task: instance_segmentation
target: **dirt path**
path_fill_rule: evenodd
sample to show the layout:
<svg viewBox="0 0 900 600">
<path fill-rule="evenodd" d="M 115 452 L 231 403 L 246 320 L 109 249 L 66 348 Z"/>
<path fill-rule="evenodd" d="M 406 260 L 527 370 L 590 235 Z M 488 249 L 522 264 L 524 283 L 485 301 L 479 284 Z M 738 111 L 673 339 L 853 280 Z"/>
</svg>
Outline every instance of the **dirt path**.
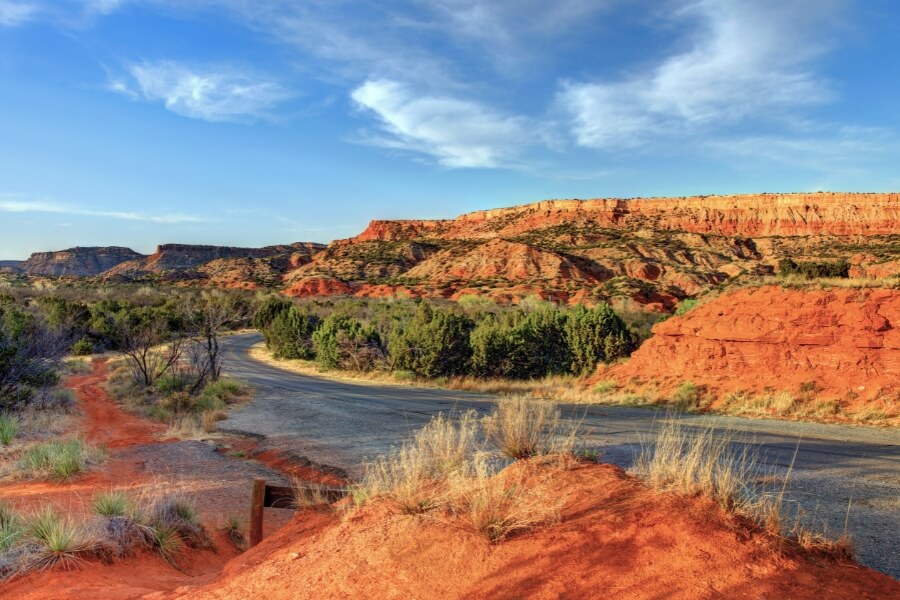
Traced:
<svg viewBox="0 0 900 600">
<path fill-rule="evenodd" d="M 117 405 L 99 385 L 108 378 L 108 365 L 106 359 L 95 359 L 92 364 L 93 370 L 91 374 L 82 376 L 72 376 L 65 385 L 75 391 L 85 418 L 85 435 L 87 440 L 93 444 L 105 446 L 110 449 L 159 442 L 158 437 L 166 430 L 162 424 L 154 423 L 126 412 Z"/>
<path fill-rule="evenodd" d="M 178 493 L 190 497 L 197 506 L 202 520 L 214 539 L 216 551 L 194 552 L 184 558 L 183 571 L 176 570 L 152 553 L 110 565 L 85 563 L 76 571 L 53 570 L 35 573 L 0 585 L 0 598 L 15 598 L 23 600 L 57 600 L 89 598 L 100 600 L 153 597 L 179 589 L 203 584 L 218 576 L 225 564 L 240 553 L 217 529 L 227 515 L 245 516 L 248 508 L 251 480 L 258 476 L 282 485 L 287 482 L 278 472 L 256 461 L 232 458 L 219 450 L 224 441 L 162 439 L 166 426 L 126 412 L 113 401 L 101 386 L 108 376 L 108 366 L 105 360 L 95 360 L 91 374 L 71 377 L 64 384 L 75 391 L 79 408 L 82 412 L 81 432 L 90 443 L 108 448 L 108 458 L 100 467 L 68 481 L 22 481 L 0 482 L 0 497 L 25 514 L 49 503 L 76 518 L 90 518 L 90 501 L 96 493 L 112 489 L 125 489 L 132 493 Z M 267 510 L 265 526 L 266 534 L 273 533 L 290 519 L 292 511 Z"/>
</svg>

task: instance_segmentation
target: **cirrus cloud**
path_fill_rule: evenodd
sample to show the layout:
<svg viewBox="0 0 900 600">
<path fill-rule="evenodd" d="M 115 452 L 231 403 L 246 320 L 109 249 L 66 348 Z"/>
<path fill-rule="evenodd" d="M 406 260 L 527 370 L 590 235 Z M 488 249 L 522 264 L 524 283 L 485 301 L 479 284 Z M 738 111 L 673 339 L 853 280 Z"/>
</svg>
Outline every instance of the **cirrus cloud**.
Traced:
<svg viewBox="0 0 900 600">
<path fill-rule="evenodd" d="M 563 84 L 557 100 L 571 118 L 571 131 L 577 143 L 584 147 L 605 148 L 638 145 L 657 135 L 688 134 L 707 128 L 721 128 L 753 119 L 789 118 L 791 109 L 829 101 L 832 96 L 830 85 L 812 68 L 812 62 L 827 50 L 822 26 L 835 16 L 843 2 L 837 0 L 692 0 L 683 3 L 673 16 L 677 25 L 688 24 L 690 41 L 686 50 L 672 55 L 650 69 L 620 81 L 568 82 Z"/>
<path fill-rule="evenodd" d="M 379 132 L 365 134 L 364 141 L 377 146 L 423 154 L 448 167 L 496 167 L 508 165 L 523 148 L 535 140 L 526 119 L 503 114 L 482 104 L 445 95 L 418 94 L 409 86 L 392 80 L 380 79 L 368 81 L 353 91 L 351 96 L 358 106 L 375 114 L 380 122 Z"/>
<path fill-rule="evenodd" d="M 108 83 L 109 90 L 126 95 L 132 99 L 163 103 L 168 110 L 182 116 L 213 122 L 249 122 L 270 118 L 275 107 L 291 98 L 291 94 L 277 82 L 269 80 L 231 68 L 216 68 L 196 69 L 171 61 L 133 63 L 128 68 L 129 78 L 112 78 Z"/>
</svg>

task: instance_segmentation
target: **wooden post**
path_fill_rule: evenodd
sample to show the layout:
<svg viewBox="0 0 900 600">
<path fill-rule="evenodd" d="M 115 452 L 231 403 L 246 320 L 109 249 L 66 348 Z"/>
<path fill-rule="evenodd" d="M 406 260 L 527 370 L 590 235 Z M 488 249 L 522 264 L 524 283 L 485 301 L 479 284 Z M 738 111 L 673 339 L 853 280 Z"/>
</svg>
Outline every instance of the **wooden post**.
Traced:
<svg viewBox="0 0 900 600">
<path fill-rule="evenodd" d="M 266 487 L 266 480 L 257 478 L 253 483 L 250 515 L 249 546 L 252 547 L 256 545 L 262 540 L 263 534 L 263 527 L 264 507 Z"/>
</svg>

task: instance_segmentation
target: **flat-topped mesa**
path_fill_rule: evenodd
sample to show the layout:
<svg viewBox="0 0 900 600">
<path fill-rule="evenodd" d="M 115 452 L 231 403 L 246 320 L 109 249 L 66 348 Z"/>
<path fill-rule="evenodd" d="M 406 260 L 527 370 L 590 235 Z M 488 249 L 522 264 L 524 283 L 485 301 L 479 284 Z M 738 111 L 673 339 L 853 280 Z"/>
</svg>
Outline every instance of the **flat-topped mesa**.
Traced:
<svg viewBox="0 0 900 600">
<path fill-rule="evenodd" d="M 128 248 L 120 247 L 77 247 L 59 251 L 34 253 L 20 267 L 26 273 L 34 275 L 67 276 L 93 276 L 98 275 L 124 262 L 142 259 L 144 256 Z"/>
<path fill-rule="evenodd" d="M 882 235 L 900 233 L 900 193 L 821 193 L 767 194 L 665 198 L 567 200 L 550 200 L 513 207 L 478 211 L 450 220 L 422 221 L 374 221 L 356 240 L 393 240 L 420 237 L 437 237 L 449 239 L 480 239 L 520 235 L 531 230 L 560 225 L 590 225 L 598 227 L 665 230 L 747 237 L 830 235 Z"/>
<path fill-rule="evenodd" d="M 163 244 L 158 246 L 154 254 L 147 258 L 143 266 L 145 270 L 161 271 L 177 269 L 189 269 L 214 260 L 240 258 L 261 258 L 273 255 L 279 252 L 277 248 L 245 248 L 205 245 L 175 244 Z"/>
</svg>

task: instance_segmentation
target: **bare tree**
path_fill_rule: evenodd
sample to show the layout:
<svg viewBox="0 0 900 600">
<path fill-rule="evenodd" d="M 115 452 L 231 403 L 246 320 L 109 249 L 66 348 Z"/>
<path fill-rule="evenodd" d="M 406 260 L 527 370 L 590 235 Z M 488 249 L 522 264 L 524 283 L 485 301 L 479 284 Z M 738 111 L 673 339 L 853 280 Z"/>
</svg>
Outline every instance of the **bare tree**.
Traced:
<svg viewBox="0 0 900 600">
<path fill-rule="evenodd" d="M 128 358 L 136 379 L 148 387 L 178 363 L 186 345 L 184 336 L 178 332 L 172 332 L 166 319 L 159 315 L 150 315 L 139 318 L 132 315 L 124 315 L 116 318 L 120 351 Z"/>
<path fill-rule="evenodd" d="M 214 382 L 220 378 L 223 364 L 223 359 L 219 342 L 220 334 L 246 323 L 250 316 L 249 306 L 236 296 L 219 291 L 205 292 L 198 298 L 191 298 L 187 301 L 185 309 L 185 318 L 196 348 L 191 351 L 191 368 L 196 374 L 195 382 L 191 390 L 193 395 L 209 380 Z"/>
</svg>

